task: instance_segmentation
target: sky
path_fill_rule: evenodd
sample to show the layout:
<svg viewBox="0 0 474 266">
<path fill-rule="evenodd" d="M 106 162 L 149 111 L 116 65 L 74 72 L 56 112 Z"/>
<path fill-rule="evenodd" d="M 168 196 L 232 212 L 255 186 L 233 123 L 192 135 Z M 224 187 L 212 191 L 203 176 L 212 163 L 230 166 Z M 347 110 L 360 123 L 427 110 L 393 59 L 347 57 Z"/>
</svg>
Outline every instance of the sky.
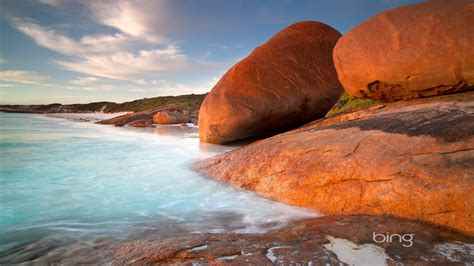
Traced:
<svg viewBox="0 0 474 266">
<path fill-rule="evenodd" d="M 110 101 L 121 102 L 148 97 L 209 92 L 229 67 L 245 57 L 256 47 L 284 28 L 298 21 L 315 20 L 325 23 L 344 33 L 368 18 L 382 11 L 420 1 L 408 0 L 202 0 L 110 0 L 0 0 L 0 104 L 84 103 L 98 101 Z"/>
</svg>

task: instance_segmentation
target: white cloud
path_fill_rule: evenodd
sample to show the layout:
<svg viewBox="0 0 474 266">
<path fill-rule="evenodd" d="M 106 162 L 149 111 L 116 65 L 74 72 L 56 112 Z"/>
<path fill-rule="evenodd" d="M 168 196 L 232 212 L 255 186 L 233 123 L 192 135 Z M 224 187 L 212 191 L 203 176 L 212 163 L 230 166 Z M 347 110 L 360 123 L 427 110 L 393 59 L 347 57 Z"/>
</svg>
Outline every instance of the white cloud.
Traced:
<svg viewBox="0 0 474 266">
<path fill-rule="evenodd" d="M 90 75 L 115 79 L 127 80 L 151 74 L 157 75 L 165 73 L 184 71 L 197 71 L 203 68 L 207 69 L 215 67 L 207 62 L 192 62 L 185 57 L 174 45 L 170 45 L 165 48 L 152 50 L 142 50 L 135 54 L 130 52 L 120 52 L 108 55 L 86 56 L 78 60 L 70 61 L 56 61 L 59 65 L 68 70 L 84 73 Z"/>
<path fill-rule="evenodd" d="M 93 83 L 99 80 L 98 79 L 98 78 L 90 76 L 91 77 L 79 77 L 74 80 L 70 81 L 69 83 L 77 85 L 83 85 Z"/>
<path fill-rule="evenodd" d="M 62 4 L 62 0 L 38 0 L 39 3 L 52 6 L 57 8 L 61 7 L 63 3 Z"/>
<path fill-rule="evenodd" d="M 8 61 L 2 58 L 0 58 L 0 64 L 6 64 L 7 62 Z"/>
<path fill-rule="evenodd" d="M 82 56 L 96 54 L 112 53 L 124 49 L 131 40 L 130 38 L 122 34 L 106 35 L 90 35 L 82 37 L 79 41 L 73 39 L 52 29 L 46 28 L 32 22 L 16 19 L 13 20 L 13 25 L 20 31 L 33 39 L 38 45 L 66 55 L 78 56 Z"/>
<path fill-rule="evenodd" d="M 78 86 L 67 86 L 66 89 L 69 90 L 80 90 L 92 92 L 95 91 L 110 91 L 114 90 L 114 87 L 110 85 L 100 85 L 94 86 L 96 85 L 90 86 L 80 86 L 81 84 Z M 118 90 L 120 90 L 119 88 Z"/>
<path fill-rule="evenodd" d="M 140 79 L 135 81 L 138 85 L 146 85 L 149 83 L 143 79 Z"/>
<path fill-rule="evenodd" d="M 120 0 L 118 1 L 92 1 L 86 2 L 92 13 L 95 19 L 98 23 L 119 29 L 119 30 L 132 36 L 139 36 L 151 42 L 160 42 L 164 37 L 157 34 L 157 30 L 166 30 L 164 26 L 170 24 L 168 23 L 164 24 L 163 22 L 173 21 L 178 24 L 178 20 L 174 17 L 170 17 L 170 13 L 165 2 L 158 0 L 154 1 L 134 0 Z"/>
<path fill-rule="evenodd" d="M 62 60 L 56 61 L 62 68 L 72 71 L 94 76 L 125 80 L 139 78 L 152 73 L 156 75 L 164 73 L 213 69 L 219 66 L 214 64 L 189 60 L 176 46 L 171 44 L 161 48 L 157 48 L 149 50 L 141 50 L 137 52 L 130 51 L 131 45 L 139 39 L 125 34 L 101 35 L 86 35 L 77 41 L 52 29 L 43 27 L 33 22 L 15 19 L 12 24 L 19 30 L 33 39 L 38 45 L 66 55 L 72 56 L 71 60 Z M 87 82 L 87 80 L 76 80 L 80 83 Z"/>
<path fill-rule="evenodd" d="M 95 87 L 85 87 L 83 88 L 82 89 L 82 90 L 89 91 L 95 91 L 99 90 Z"/>
<path fill-rule="evenodd" d="M 0 88 L 4 88 L 13 87 L 13 84 L 6 84 L 0 83 Z"/>
<path fill-rule="evenodd" d="M 38 74 L 35 72 L 27 71 L 13 70 L 9 70 L 7 71 L 0 71 L 0 80 L 28 84 L 37 84 L 43 81 L 49 77 Z"/>
<path fill-rule="evenodd" d="M 143 93 L 147 91 L 146 90 L 138 88 L 132 88 L 127 90 L 129 92 L 139 93 Z"/>
</svg>

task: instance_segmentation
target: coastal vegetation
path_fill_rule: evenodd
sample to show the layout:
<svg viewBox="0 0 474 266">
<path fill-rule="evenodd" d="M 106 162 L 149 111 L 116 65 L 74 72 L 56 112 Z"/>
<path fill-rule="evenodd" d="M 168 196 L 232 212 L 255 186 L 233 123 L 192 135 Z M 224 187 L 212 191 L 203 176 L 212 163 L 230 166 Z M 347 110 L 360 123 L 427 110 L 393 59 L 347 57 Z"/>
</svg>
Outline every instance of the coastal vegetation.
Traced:
<svg viewBox="0 0 474 266">
<path fill-rule="evenodd" d="M 364 99 L 356 98 L 351 96 L 346 92 L 344 91 L 336 103 L 329 111 L 325 116 L 328 117 L 341 113 L 348 112 L 368 107 L 373 105 L 379 103 L 379 101 L 372 99 Z"/>
<path fill-rule="evenodd" d="M 0 105 L 0 111 L 9 112 L 41 113 L 76 113 L 99 112 L 111 113 L 122 112 L 141 112 L 160 107 L 164 105 L 173 104 L 198 110 L 206 94 L 188 94 L 190 95 L 170 96 L 162 96 L 150 98 L 146 98 L 127 102 L 119 103 L 103 101 L 84 104 L 71 104 L 65 105 L 58 103 L 43 105 Z"/>
</svg>

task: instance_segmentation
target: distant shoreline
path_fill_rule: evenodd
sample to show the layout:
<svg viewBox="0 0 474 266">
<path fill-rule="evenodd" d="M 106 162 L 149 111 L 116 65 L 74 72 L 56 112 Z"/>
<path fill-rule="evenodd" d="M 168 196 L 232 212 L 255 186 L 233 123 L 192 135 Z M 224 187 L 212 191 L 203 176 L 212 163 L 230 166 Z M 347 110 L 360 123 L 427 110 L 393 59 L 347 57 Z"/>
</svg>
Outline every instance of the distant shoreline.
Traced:
<svg viewBox="0 0 474 266">
<path fill-rule="evenodd" d="M 64 119 L 79 122 L 95 122 L 129 114 L 131 112 L 117 112 L 113 113 L 95 112 L 69 113 L 50 113 L 28 112 L 17 112 L 13 111 L 13 112 L 4 111 L 0 110 L 0 113 L 20 114 L 24 114 L 41 115 L 47 117 Z"/>
<path fill-rule="evenodd" d="M 207 94 L 187 94 L 189 95 L 169 96 L 162 96 L 150 98 L 145 98 L 121 103 L 109 102 L 105 101 L 82 104 L 59 104 L 61 103 L 43 104 L 17 105 L 0 105 L 0 112 L 15 113 L 32 113 L 36 114 L 51 113 L 108 113 L 131 112 L 138 112 L 145 111 L 169 104 L 173 104 L 185 106 L 194 109 L 198 109 Z"/>
</svg>

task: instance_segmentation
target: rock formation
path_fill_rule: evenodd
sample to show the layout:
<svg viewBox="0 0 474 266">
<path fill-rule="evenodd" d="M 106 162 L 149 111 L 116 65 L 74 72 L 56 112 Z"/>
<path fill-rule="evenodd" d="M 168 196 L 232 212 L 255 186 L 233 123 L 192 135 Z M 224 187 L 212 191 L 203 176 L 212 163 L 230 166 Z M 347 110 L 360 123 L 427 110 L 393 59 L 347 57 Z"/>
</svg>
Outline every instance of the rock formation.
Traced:
<svg viewBox="0 0 474 266">
<path fill-rule="evenodd" d="M 158 111 L 153 117 L 153 119 L 154 123 L 159 124 L 178 124 L 191 122 L 190 119 L 189 115 L 185 115 L 183 112 L 179 112 L 175 111 L 176 112 L 168 111 Z"/>
<path fill-rule="evenodd" d="M 336 101 L 342 92 L 342 88 L 337 78 L 333 63 L 332 54 L 333 48 L 341 34 L 329 26 L 319 22 L 308 21 L 294 24 L 278 33 L 265 43 L 257 48 L 247 57 L 232 67 L 220 80 L 206 97 L 200 109 L 199 125 L 200 139 L 205 142 L 216 143 L 225 143 L 246 138 L 270 134 L 287 130 L 324 116 Z"/>
<path fill-rule="evenodd" d="M 457 229 L 474 235 L 474 91 L 456 94 L 374 106 L 364 110 L 316 121 L 301 128 L 260 141 L 222 155 L 202 161 L 196 166 L 200 171 L 236 186 L 256 191 L 260 195 L 294 205 L 306 207 L 330 214 L 356 214 L 391 215 L 421 220 Z"/>
<path fill-rule="evenodd" d="M 378 265 L 449 264 L 458 263 L 464 265 L 473 261 L 472 246 L 474 242 L 473 238 L 422 223 L 389 217 L 359 216 L 327 216 L 318 218 L 292 222 L 280 229 L 273 230 L 264 234 L 194 234 L 182 229 L 179 235 L 169 233 L 169 228 L 145 236 L 136 241 L 131 241 L 120 246 L 115 254 L 114 264 L 121 265 L 135 264 L 140 265 L 162 264 L 183 265 L 201 264 L 206 265 L 358 265 Z M 374 242 L 373 232 L 381 234 L 397 232 L 409 240 L 409 234 L 414 234 L 413 245 L 408 247 L 410 243 L 395 236 L 392 240 L 381 243 Z M 340 249 L 330 248 L 337 244 Z"/>
<path fill-rule="evenodd" d="M 153 123 L 162 124 L 178 124 L 186 122 L 196 123 L 197 119 L 197 110 L 192 110 L 185 106 L 174 104 L 168 104 L 160 107 L 145 111 L 128 114 L 97 122 L 99 124 L 111 124 L 116 126 L 120 126 L 147 127 L 151 127 Z"/>
<path fill-rule="evenodd" d="M 347 92 L 352 96 L 390 101 L 438 95 L 474 89 L 474 51 L 472 47 L 474 42 L 474 4 L 472 0 L 457 0 L 447 1 L 435 0 L 419 4 L 412 5 L 385 11 L 367 20 L 344 35 L 337 43 L 334 49 L 334 61 L 339 79 Z"/>
</svg>

